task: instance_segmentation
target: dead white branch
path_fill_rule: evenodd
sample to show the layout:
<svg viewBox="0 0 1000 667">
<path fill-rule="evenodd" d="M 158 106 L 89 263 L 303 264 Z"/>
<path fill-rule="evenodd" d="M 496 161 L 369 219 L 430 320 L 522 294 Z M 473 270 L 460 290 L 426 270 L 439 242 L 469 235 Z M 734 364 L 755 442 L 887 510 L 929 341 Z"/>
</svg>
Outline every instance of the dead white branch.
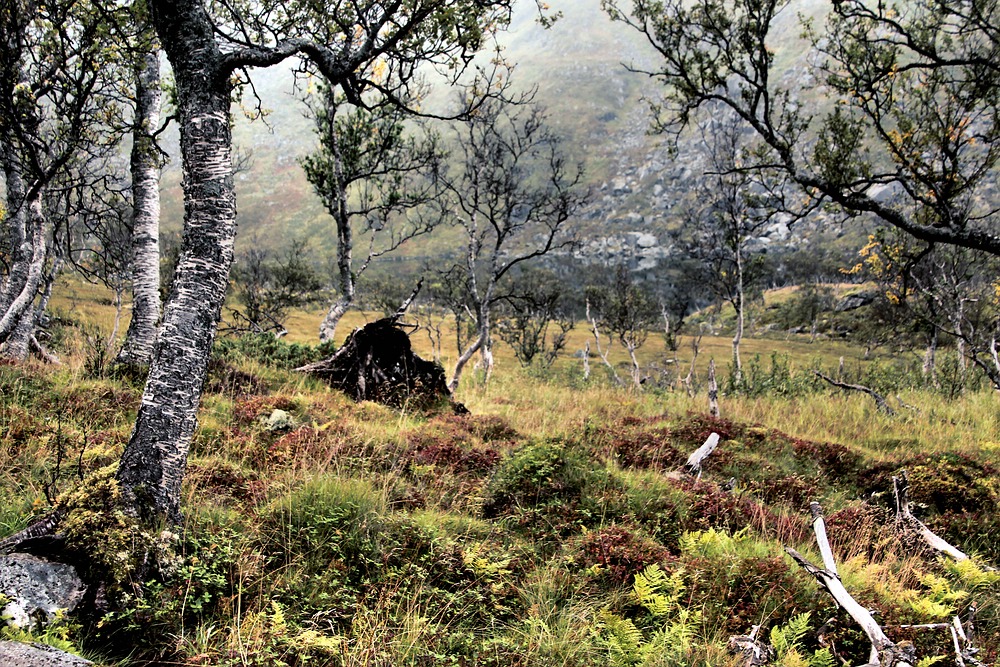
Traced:
<svg viewBox="0 0 1000 667">
<path fill-rule="evenodd" d="M 841 608 L 859 625 L 869 638 L 872 645 L 872 652 L 868 665 L 878 665 L 882 667 L 912 667 L 916 661 L 914 646 L 908 643 L 898 645 L 891 641 L 866 608 L 857 602 L 844 586 L 836 572 L 836 568 L 820 568 L 814 565 L 794 549 L 786 546 L 786 551 L 805 571 L 813 576 L 830 594 Z M 817 542 L 826 564 L 833 561 L 832 551 L 827 538 L 821 509 L 818 503 L 811 503 Z"/>
<path fill-rule="evenodd" d="M 908 497 L 908 477 L 906 471 L 902 471 L 901 475 L 893 478 L 896 506 L 896 519 L 905 526 L 914 530 L 932 548 L 951 557 L 957 561 L 969 560 L 967 555 L 934 533 L 911 513 Z"/>
<path fill-rule="evenodd" d="M 702 463 L 716 448 L 720 440 L 719 434 L 713 432 L 709 436 L 704 444 L 694 451 L 689 457 L 683 467 L 684 472 L 696 477 L 696 479 L 700 479 L 702 471 Z"/>
<path fill-rule="evenodd" d="M 821 507 L 817 502 L 811 502 L 810 508 L 813 518 L 813 528 L 816 535 L 817 541 L 823 561 L 825 569 L 834 575 L 839 577 L 834 556 L 826 533 L 825 522 Z"/>
</svg>

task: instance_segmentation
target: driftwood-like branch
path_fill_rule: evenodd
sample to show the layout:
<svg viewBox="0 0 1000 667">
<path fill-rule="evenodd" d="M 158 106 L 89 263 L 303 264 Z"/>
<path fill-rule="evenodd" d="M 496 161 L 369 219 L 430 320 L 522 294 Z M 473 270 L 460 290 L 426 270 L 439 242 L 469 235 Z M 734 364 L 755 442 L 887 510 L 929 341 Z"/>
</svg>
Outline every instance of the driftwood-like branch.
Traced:
<svg viewBox="0 0 1000 667">
<path fill-rule="evenodd" d="M 769 664 L 775 657 L 774 649 L 767 643 L 756 638 L 762 626 L 754 625 L 749 635 L 731 636 L 728 642 L 728 649 L 730 653 L 743 656 L 742 667 L 757 667 Z"/>
<path fill-rule="evenodd" d="M 719 434 L 713 432 L 709 436 L 704 444 L 694 451 L 689 457 L 683 467 L 683 471 L 688 474 L 700 479 L 702 471 L 702 463 L 716 448 L 720 440 Z"/>
<path fill-rule="evenodd" d="M 969 558 L 966 554 L 937 535 L 911 513 L 908 497 L 908 477 L 905 469 L 899 477 L 893 477 L 896 506 L 896 517 L 899 522 L 915 531 L 929 546 L 937 551 L 945 554 L 957 561 L 963 561 Z"/>
<path fill-rule="evenodd" d="M 895 412 L 888 404 L 882 395 L 868 387 L 861 385 L 846 383 L 835 380 L 818 371 L 814 370 L 814 374 L 830 384 L 839 388 L 865 393 L 871 396 L 874 400 L 878 410 L 889 416 L 895 416 Z"/>
<path fill-rule="evenodd" d="M 857 602 L 844 586 L 835 570 L 815 566 L 793 548 L 786 547 L 786 551 L 804 570 L 815 578 L 830 594 L 841 608 L 859 625 L 869 638 L 872 645 L 872 652 L 869 664 L 884 667 L 912 667 L 916 661 L 914 646 L 908 643 L 898 645 L 891 641 L 866 608 Z M 811 503 L 817 542 L 825 562 L 833 562 L 832 550 L 827 539 L 821 508 L 818 503 Z"/>
<path fill-rule="evenodd" d="M 709 410 L 711 416 L 718 418 L 720 415 L 718 400 L 718 387 L 716 379 L 714 359 L 709 362 L 708 373 L 708 388 Z"/>
<path fill-rule="evenodd" d="M 821 507 L 817 502 L 810 502 L 810 508 L 813 519 L 813 527 L 824 564 L 824 568 L 834 575 L 839 577 L 834 556 L 826 533 L 825 522 Z"/>
<path fill-rule="evenodd" d="M 872 616 L 870 612 L 855 600 L 846 589 L 837 575 L 814 565 L 793 548 L 786 547 L 786 551 L 804 570 L 815 578 L 830 594 L 841 608 L 859 625 L 869 638 L 873 647 L 873 656 L 877 655 L 878 662 L 869 662 L 884 667 L 911 667 L 916 663 L 912 644 L 897 645 L 890 640 Z"/>
</svg>

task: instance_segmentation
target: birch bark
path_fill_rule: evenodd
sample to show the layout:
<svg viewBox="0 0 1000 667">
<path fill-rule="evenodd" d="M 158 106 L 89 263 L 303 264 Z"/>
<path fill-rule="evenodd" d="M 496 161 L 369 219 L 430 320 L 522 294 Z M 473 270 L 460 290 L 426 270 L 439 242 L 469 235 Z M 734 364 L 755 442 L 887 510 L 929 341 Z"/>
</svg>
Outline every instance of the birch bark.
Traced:
<svg viewBox="0 0 1000 667">
<path fill-rule="evenodd" d="M 236 211 L 231 153 L 230 106 L 231 84 L 219 72 L 221 54 L 213 37 L 211 22 L 198 0 L 157 0 L 150 2 L 156 27 L 175 72 L 180 120 L 185 212 L 183 243 L 172 292 L 167 304 L 133 433 L 121 459 L 117 475 L 127 510 L 148 521 L 163 516 L 176 523 L 180 518 L 180 488 L 196 423 L 197 409 L 232 264 L 236 226 Z"/>
<path fill-rule="evenodd" d="M 131 159 L 133 206 L 133 297 L 132 314 L 125 341 L 117 359 L 118 363 L 148 365 L 152 356 L 160 316 L 159 233 L 160 204 L 159 191 L 160 161 L 152 135 L 159 124 L 161 102 L 159 48 L 150 25 L 141 39 L 150 46 L 136 69 L 136 102 Z"/>
</svg>

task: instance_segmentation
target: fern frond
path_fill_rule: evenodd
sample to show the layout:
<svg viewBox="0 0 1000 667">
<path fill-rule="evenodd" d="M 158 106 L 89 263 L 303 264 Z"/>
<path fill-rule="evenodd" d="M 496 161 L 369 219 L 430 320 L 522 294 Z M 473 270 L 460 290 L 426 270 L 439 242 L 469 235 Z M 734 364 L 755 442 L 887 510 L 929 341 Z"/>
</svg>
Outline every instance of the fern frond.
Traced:
<svg viewBox="0 0 1000 667">
<path fill-rule="evenodd" d="M 825 647 L 814 652 L 808 661 L 809 667 L 838 667 L 830 650 Z"/>
</svg>

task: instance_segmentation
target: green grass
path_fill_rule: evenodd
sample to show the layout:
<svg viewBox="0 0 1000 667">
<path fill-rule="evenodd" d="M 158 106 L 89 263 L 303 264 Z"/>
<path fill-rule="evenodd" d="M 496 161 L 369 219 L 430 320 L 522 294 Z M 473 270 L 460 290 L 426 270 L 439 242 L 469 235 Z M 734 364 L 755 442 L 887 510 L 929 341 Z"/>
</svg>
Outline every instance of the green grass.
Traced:
<svg viewBox="0 0 1000 667">
<path fill-rule="evenodd" d="M 470 416 L 432 415 L 354 402 L 311 379 L 289 372 L 268 347 L 231 345 L 207 384 L 183 492 L 185 523 L 177 543 L 178 557 L 152 575 L 144 593 L 95 625 L 73 630 L 72 643 L 122 664 L 583 666 L 613 664 L 728 665 L 725 641 L 759 623 L 768 631 L 810 613 L 799 653 L 813 655 L 818 625 L 837 614 L 831 599 L 782 552 L 787 544 L 818 561 L 807 516 L 809 500 L 821 501 L 846 585 L 864 606 L 877 609 L 890 638 L 915 642 L 921 656 L 948 655 L 951 640 L 944 632 L 901 630 L 899 624 L 930 622 L 977 602 L 977 642 L 988 665 L 1000 654 L 1000 591 L 993 575 L 958 570 L 895 533 L 889 496 L 892 475 L 908 468 L 916 510 L 934 531 L 990 563 L 1000 562 L 996 505 L 1000 492 L 1000 409 L 994 392 L 969 393 L 950 400 L 933 389 L 901 388 L 888 394 L 899 414 L 881 415 L 867 396 L 846 393 L 801 379 L 816 364 L 831 368 L 843 357 L 888 387 L 901 381 L 885 359 L 861 362 L 861 351 L 839 342 L 750 338 L 743 357 L 759 352 L 768 391 L 722 394 L 722 421 L 708 418 L 701 365 L 693 396 L 680 385 L 637 391 L 613 387 L 592 359 L 592 380 L 583 382 L 581 359 L 565 357 L 550 372 L 519 368 L 509 350 L 498 349 L 498 369 L 489 385 L 469 372 L 457 393 Z M 117 460 L 129 434 L 141 390 L 133 381 L 88 374 L 81 331 L 68 327 L 61 339 L 64 367 L 0 366 L 0 536 L 15 532 L 88 473 Z M 654 564 L 673 577 L 688 615 L 651 613 L 632 587 L 634 577 Z M 78 285 L 55 301 L 85 327 L 110 322 L 99 292 Z M 842 614 L 825 634 L 852 665 L 868 659 L 865 638 Z M 678 467 L 712 430 L 723 436 L 699 483 L 682 477 Z M 307 344 L 322 312 L 295 313 L 288 340 Z M 704 336 L 700 358 L 728 359 L 728 338 Z M 262 421 L 275 409 L 289 411 L 296 423 L 289 431 L 269 432 Z M 342 326 L 341 337 L 373 315 L 352 313 Z M 651 338 L 644 363 L 660 354 Z M 581 328 L 569 346 L 582 346 L 586 332 Z M 414 347 L 427 355 L 426 339 L 417 335 Z"/>
</svg>

